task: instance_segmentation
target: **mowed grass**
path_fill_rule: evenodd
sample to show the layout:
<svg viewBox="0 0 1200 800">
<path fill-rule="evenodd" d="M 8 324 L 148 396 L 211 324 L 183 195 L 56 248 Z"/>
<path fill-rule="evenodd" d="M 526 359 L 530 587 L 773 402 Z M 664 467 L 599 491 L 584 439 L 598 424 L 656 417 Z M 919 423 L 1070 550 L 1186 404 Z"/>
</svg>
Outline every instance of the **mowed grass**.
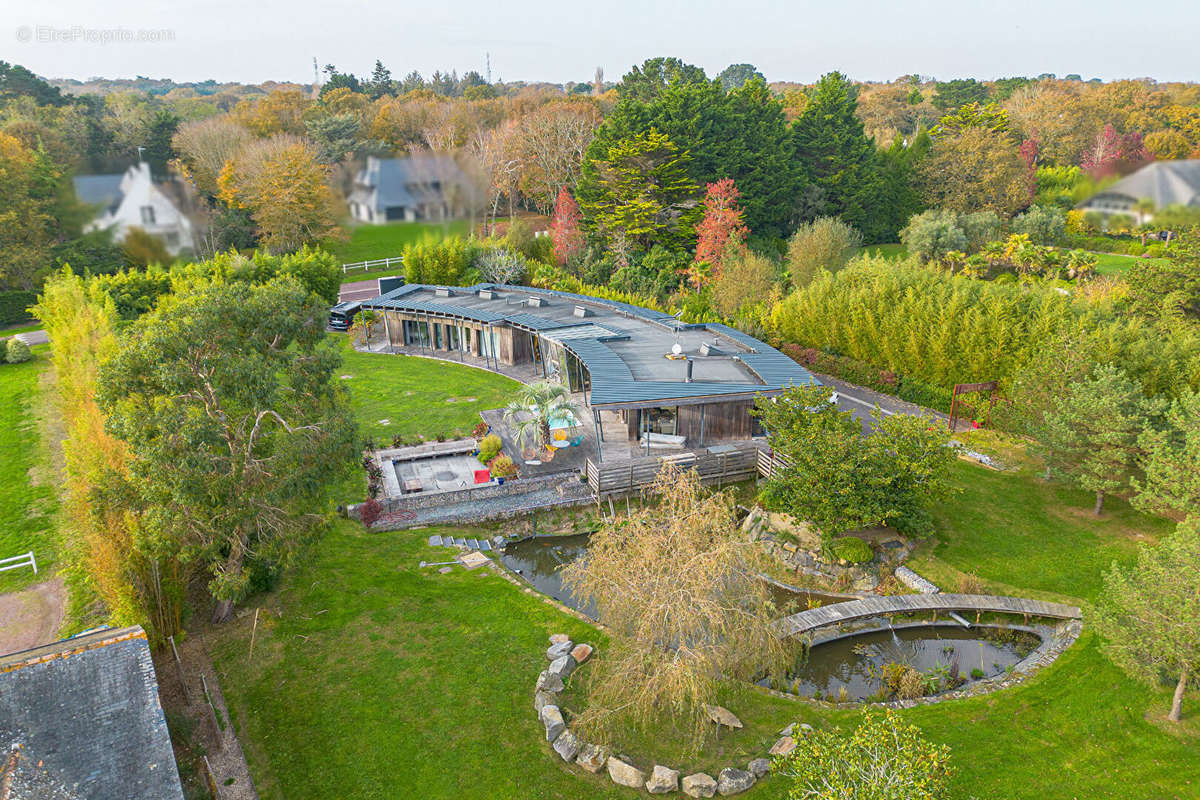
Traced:
<svg viewBox="0 0 1200 800">
<path fill-rule="evenodd" d="M 274 594 L 251 599 L 248 608 L 262 605 L 253 660 L 248 656 L 253 614 L 210 634 L 209 643 L 260 795 L 264 798 L 364 800 L 407 796 L 437 799 L 631 797 L 606 779 L 568 770 L 548 746 L 532 708 L 533 684 L 551 633 L 562 632 L 605 649 L 603 634 L 485 571 L 468 572 L 457 566 L 446 576 L 418 562 L 447 560 L 448 550 L 426 546 L 428 534 L 478 535 L 467 529 L 431 529 L 371 534 L 342 521 Z M 950 745 L 956 773 L 950 796 L 958 800 L 1172 799 L 1194 798 L 1200 782 L 1200 730 L 1195 713 L 1172 734 L 1160 721 L 1169 700 L 1167 688 L 1147 689 L 1128 681 L 1101 653 L 1088 633 L 1057 662 L 1022 686 L 977 699 L 950 702 L 904 712 L 933 740 Z M 674 766 L 744 762 L 787 721 L 797 719 L 823 727 L 853 727 L 859 713 L 747 691 L 729 699 L 731 709 L 747 722 L 748 735 L 722 738 L 712 752 Z M 769 779 L 748 796 L 783 800 L 789 788 L 782 779 Z M 648 767 L 650 753 L 634 753 L 634 761 Z M 661 741 L 654 754 L 662 754 L 679 749 Z"/>
<path fill-rule="evenodd" d="M 1152 544 L 1175 527 L 1168 520 L 1139 513 L 1117 497 L 1106 498 L 1104 515 L 1097 519 L 1092 513 L 1094 495 L 1057 482 L 1046 483 L 1036 476 L 1031 465 L 1026 464 L 1013 471 L 998 472 L 961 461 L 953 466 L 955 483 L 962 491 L 934 511 L 937 530 L 933 542 L 910 560 L 910 566 L 947 590 L 955 589 L 961 573 L 974 573 L 992 590 L 1002 593 L 1022 589 L 1024 594 L 1048 598 L 1095 600 L 1102 588 L 1102 574 L 1115 561 L 1133 562 L 1138 542 Z"/>
<path fill-rule="evenodd" d="M 45 455 L 38 428 L 39 380 L 42 371 L 49 368 L 47 346 L 35 346 L 33 360 L 22 364 L 0 364 L 0 559 L 33 551 L 40 573 L 36 575 L 28 568 L 0 572 L 0 592 L 10 591 L 45 578 L 55 567 L 57 544 L 53 531 L 57 498 L 51 486 L 35 482 L 34 474 Z"/>
<path fill-rule="evenodd" d="M 436 567 L 419 568 L 419 560 L 446 561 L 450 551 L 426 546 L 426 537 L 439 529 L 368 534 L 355 524 L 343 521 L 287 581 L 288 589 L 260 601 L 276 613 L 260 615 L 253 662 L 248 656 L 252 614 L 218 631 L 209 644 L 262 799 L 475 798 L 526 800 L 629 797 L 605 778 L 573 775 L 550 750 L 533 710 L 533 689 L 551 633 L 566 632 L 578 641 L 600 642 L 597 632 L 485 570 L 439 574 Z"/>
<path fill-rule="evenodd" d="M 893 259 L 902 259 L 907 256 L 907 251 L 903 243 L 886 243 L 884 244 L 870 245 L 863 248 L 863 252 L 868 255 L 875 256 L 881 256 Z"/>
<path fill-rule="evenodd" d="M 1166 259 L 1144 259 L 1140 257 L 1113 253 L 1095 253 L 1097 260 L 1096 270 L 1099 275 L 1121 276 L 1135 265 L 1149 261 L 1162 261 Z"/>
<path fill-rule="evenodd" d="M 342 264 L 402 256 L 405 245 L 429 239 L 438 240 L 452 235 L 466 236 L 469 232 L 470 224 L 462 219 L 445 223 L 399 222 L 374 225 L 356 225 L 347 229 L 347 239 L 326 241 L 322 246 L 337 257 Z M 346 277 L 354 276 L 358 279 L 375 277 L 379 274 L 395 274 L 394 270 L 375 273 L 351 272 Z"/>
<path fill-rule="evenodd" d="M 351 346 L 349 336 L 342 334 L 343 364 L 338 375 L 349 376 L 342 381 L 349 391 L 353 410 L 363 436 L 371 436 L 381 442 L 398 435 L 413 443 L 420 435 L 429 441 L 440 435 L 449 438 L 470 435 L 472 428 L 481 421 L 479 411 L 505 406 L 513 398 L 521 384 L 506 377 L 477 368 L 428 358 L 357 352 Z"/>
</svg>

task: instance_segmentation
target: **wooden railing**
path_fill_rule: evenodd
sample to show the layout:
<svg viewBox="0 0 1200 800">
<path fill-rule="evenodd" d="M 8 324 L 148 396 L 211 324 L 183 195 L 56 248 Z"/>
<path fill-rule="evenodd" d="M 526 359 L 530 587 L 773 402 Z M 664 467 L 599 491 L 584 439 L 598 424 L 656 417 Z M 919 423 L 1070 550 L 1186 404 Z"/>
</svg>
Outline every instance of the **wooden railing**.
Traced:
<svg viewBox="0 0 1200 800">
<path fill-rule="evenodd" d="M 708 449 L 692 450 L 620 461 L 597 463 L 590 459 L 585 463 L 588 485 L 597 497 L 636 492 L 652 484 L 665 465 L 673 464 L 683 469 L 696 471 L 703 482 L 721 484 L 752 479 L 759 475 L 760 444 L 748 441 L 716 446 Z"/>
<path fill-rule="evenodd" d="M 343 274 L 353 270 L 361 269 L 368 272 L 377 269 L 391 269 L 393 264 L 399 267 L 403 265 L 403 256 L 371 260 L 346 264 L 342 265 Z"/>
</svg>

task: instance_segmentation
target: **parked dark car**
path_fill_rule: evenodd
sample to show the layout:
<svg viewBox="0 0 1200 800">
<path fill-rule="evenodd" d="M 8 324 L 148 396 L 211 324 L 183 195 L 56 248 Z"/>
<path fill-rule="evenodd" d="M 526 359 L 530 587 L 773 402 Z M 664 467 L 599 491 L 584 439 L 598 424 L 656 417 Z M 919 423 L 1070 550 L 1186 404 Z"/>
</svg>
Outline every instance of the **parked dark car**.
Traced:
<svg viewBox="0 0 1200 800">
<path fill-rule="evenodd" d="M 348 301 L 339 303 L 331 308 L 329 318 L 328 324 L 331 329 L 345 331 L 349 329 L 353 323 L 353 319 L 361 309 L 363 303 L 355 301 Z"/>
</svg>

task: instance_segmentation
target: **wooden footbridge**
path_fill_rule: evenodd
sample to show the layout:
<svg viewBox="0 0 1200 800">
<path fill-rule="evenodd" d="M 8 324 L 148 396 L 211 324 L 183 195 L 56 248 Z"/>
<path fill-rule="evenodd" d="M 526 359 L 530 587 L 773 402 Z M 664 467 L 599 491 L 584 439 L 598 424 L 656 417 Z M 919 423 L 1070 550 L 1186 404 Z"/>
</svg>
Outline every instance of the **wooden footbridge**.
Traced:
<svg viewBox="0 0 1200 800">
<path fill-rule="evenodd" d="M 1065 604 L 1004 596 L 940 594 L 904 595 L 873 597 L 827 605 L 800 612 L 781 619 L 780 624 L 785 636 L 804 635 L 822 627 L 874 617 L 896 614 L 954 612 L 1003 613 L 1034 617 L 1046 617 L 1064 619 L 1077 619 L 1081 617 L 1081 609 Z"/>
</svg>

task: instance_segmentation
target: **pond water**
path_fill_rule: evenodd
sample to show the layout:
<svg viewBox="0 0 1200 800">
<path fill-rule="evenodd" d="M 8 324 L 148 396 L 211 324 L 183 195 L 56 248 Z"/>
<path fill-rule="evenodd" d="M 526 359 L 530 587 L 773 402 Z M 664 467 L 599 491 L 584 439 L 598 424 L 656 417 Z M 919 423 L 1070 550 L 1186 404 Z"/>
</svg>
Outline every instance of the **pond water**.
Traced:
<svg viewBox="0 0 1200 800">
<path fill-rule="evenodd" d="M 963 679 L 990 677 L 1003 673 L 1006 667 L 1016 664 L 1037 645 L 1037 637 L 1031 633 L 1006 631 L 1004 637 L 986 638 L 986 634 L 1003 629 L 942 625 L 922 625 L 868 632 L 814 645 L 791 672 L 785 685 L 774 687 L 805 696 L 837 697 L 843 687 L 850 700 L 868 699 L 881 690 L 880 672 L 886 664 L 904 664 L 928 675 L 939 670 L 955 672 Z"/>
<path fill-rule="evenodd" d="M 499 555 L 505 566 L 524 577 L 534 588 L 571 608 L 576 609 L 594 619 L 597 615 L 594 604 L 581 604 L 563 587 L 560 570 L 563 566 L 583 556 L 587 550 L 588 534 L 566 536 L 536 537 L 507 545 Z"/>
</svg>

